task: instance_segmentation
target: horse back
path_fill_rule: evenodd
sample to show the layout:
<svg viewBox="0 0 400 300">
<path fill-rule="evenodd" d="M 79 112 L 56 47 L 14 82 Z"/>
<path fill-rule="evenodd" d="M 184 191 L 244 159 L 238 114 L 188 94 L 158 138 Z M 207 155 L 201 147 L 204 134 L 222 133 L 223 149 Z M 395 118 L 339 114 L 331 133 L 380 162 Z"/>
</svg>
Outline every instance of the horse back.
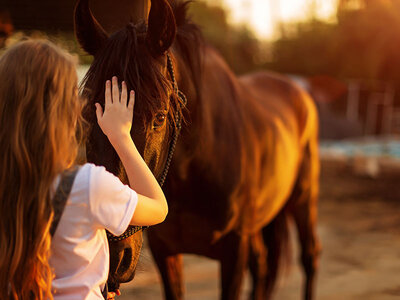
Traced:
<svg viewBox="0 0 400 300">
<path fill-rule="evenodd" d="M 252 126 L 254 139 L 250 140 L 253 149 L 257 149 L 256 153 L 250 149 L 253 165 L 247 172 L 256 172 L 257 176 L 253 176 L 253 190 L 248 201 L 248 209 L 252 210 L 250 217 L 245 228 L 259 229 L 269 223 L 279 212 L 283 208 L 291 194 L 299 172 L 304 150 L 310 140 L 316 138 L 318 129 L 317 112 L 313 101 L 307 93 L 284 76 L 266 72 L 260 72 L 243 76 L 239 80 L 243 89 L 245 97 L 243 106 L 247 107 L 248 112 L 248 119 Z"/>
<path fill-rule="evenodd" d="M 293 81 L 286 76 L 271 72 L 257 72 L 240 77 L 240 81 L 243 85 L 245 90 L 247 90 L 263 109 L 275 115 L 275 121 L 281 121 L 286 123 L 291 126 L 292 132 L 296 134 L 299 139 L 300 146 L 304 147 L 311 135 L 315 135 L 315 131 L 318 131 L 318 126 L 315 126 L 318 121 L 317 111 L 313 100 L 307 92 Z"/>
</svg>

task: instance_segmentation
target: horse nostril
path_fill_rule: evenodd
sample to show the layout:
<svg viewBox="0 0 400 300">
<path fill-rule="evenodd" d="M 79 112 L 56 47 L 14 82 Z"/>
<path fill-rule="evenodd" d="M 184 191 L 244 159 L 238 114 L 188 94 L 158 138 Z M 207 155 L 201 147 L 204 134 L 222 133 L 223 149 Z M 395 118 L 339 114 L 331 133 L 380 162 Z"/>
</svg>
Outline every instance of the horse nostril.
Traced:
<svg viewBox="0 0 400 300">
<path fill-rule="evenodd" d="M 123 257 L 121 261 L 121 263 L 117 271 L 119 278 L 120 282 L 122 283 L 132 281 L 135 276 L 136 266 L 136 262 L 137 262 L 134 256 L 133 255 L 133 249 L 129 247 L 130 248 L 125 248 L 123 252 Z"/>
<path fill-rule="evenodd" d="M 133 259 L 132 250 L 132 248 L 125 248 L 123 252 L 123 256 L 120 264 L 118 269 L 118 273 L 121 274 L 122 274 L 129 270 L 131 263 Z"/>
</svg>

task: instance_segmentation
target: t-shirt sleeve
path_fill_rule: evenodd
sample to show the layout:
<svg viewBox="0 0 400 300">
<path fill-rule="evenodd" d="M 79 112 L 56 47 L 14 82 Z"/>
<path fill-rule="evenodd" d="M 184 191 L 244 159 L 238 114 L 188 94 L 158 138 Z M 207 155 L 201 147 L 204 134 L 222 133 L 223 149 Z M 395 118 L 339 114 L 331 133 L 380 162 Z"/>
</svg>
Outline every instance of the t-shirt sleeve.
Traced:
<svg viewBox="0 0 400 300">
<path fill-rule="evenodd" d="M 106 229 L 116 236 L 121 235 L 127 228 L 131 220 L 138 201 L 137 193 L 128 186 L 123 184 L 116 176 L 109 172 L 103 167 L 99 167 L 93 165 L 91 169 L 89 195 L 90 210 L 93 217 L 94 225 Z"/>
</svg>

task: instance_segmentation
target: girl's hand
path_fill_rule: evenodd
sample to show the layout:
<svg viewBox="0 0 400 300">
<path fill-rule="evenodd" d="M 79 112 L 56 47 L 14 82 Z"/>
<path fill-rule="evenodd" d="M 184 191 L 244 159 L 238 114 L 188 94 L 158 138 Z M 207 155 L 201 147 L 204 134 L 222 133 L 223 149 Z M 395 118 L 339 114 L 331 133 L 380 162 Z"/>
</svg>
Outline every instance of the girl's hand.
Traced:
<svg viewBox="0 0 400 300">
<path fill-rule="evenodd" d="M 107 299 L 108 300 L 114 300 L 116 296 L 120 296 L 121 294 L 120 290 L 119 289 L 114 292 L 108 292 Z"/>
<path fill-rule="evenodd" d="M 107 80 L 105 90 L 105 108 L 104 113 L 100 104 L 96 102 L 96 114 L 98 123 L 103 132 L 108 138 L 112 142 L 124 137 L 130 136 L 131 126 L 132 128 L 133 111 L 135 99 L 135 94 L 133 90 L 130 92 L 128 104 L 127 101 L 128 96 L 126 83 L 122 81 L 122 90 L 120 94 L 117 77 L 113 76 L 112 81 Z"/>
</svg>

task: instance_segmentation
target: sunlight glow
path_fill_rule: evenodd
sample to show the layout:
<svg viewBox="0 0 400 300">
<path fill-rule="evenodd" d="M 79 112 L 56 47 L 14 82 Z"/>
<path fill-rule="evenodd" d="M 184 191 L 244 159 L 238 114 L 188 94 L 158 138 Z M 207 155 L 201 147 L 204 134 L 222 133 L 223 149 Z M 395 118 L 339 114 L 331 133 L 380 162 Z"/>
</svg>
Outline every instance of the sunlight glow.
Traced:
<svg viewBox="0 0 400 300">
<path fill-rule="evenodd" d="M 248 24 L 253 29 L 260 38 L 272 38 L 276 30 L 277 25 L 282 21 L 287 22 L 305 19 L 313 13 L 313 6 L 315 14 L 318 18 L 325 19 L 331 18 L 335 15 L 338 0 L 220 0 L 219 2 L 227 6 L 231 13 L 231 21 L 234 23 L 243 23 Z"/>
</svg>

